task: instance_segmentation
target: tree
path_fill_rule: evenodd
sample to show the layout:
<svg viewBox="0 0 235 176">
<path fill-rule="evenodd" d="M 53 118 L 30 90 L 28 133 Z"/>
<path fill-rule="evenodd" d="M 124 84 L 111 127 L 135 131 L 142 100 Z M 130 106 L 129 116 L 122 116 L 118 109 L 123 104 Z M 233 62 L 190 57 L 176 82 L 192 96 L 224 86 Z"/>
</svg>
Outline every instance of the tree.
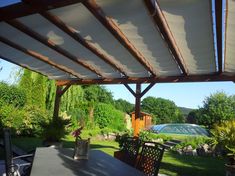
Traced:
<svg viewBox="0 0 235 176">
<path fill-rule="evenodd" d="M 204 100 L 202 109 L 202 114 L 198 120 L 199 120 L 199 124 L 201 124 L 209 127 L 210 128 L 216 123 L 220 123 L 226 120 L 229 120 L 234 118 L 235 116 L 235 101 L 234 97 L 230 96 L 228 96 L 223 92 L 218 92 L 216 93 L 211 95 Z"/>
<path fill-rule="evenodd" d="M 129 114 L 134 110 L 134 105 L 125 100 L 121 99 L 117 99 L 119 100 L 115 100 L 114 105 L 116 109 L 120 110 Z"/>
<path fill-rule="evenodd" d="M 96 124 L 98 124 L 98 125 L 101 129 L 105 128 L 109 128 L 114 130 L 118 130 L 121 131 L 125 129 L 124 117 L 124 113 L 120 111 L 115 109 L 111 104 L 99 103 L 98 103 L 95 108 L 94 115 Z"/>
<path fill-rule="evenodd" d="M 27 101 L 26 100 L 27 105 L 32 105 L 32 95 L 33 89 L 32 91 L 33 82 L 32 78 L 31 74 L 32 76 L 32 71 L 25 69 L 24 70 L 19 81 L 19 85 L 18 83 L 19 88 L 20 88 L 25 92 Z"/>
<path fill-rule="evenodd" d="M 142 100 L 142 110 L 153 115 L 154 121 L 154 123 L 173 123 L 182 122 L 184 121 L 183 116 L 181 112 L 177 107 L 174 102 L 162 98 L 148 97 Z"/>
<path fill-rule="evenodd" d="M 97 102 L 109 104 L 113 104 L 114 100 L 113 99 L 112 93 L 108 91 L 107 90 L 105 87 L 97 85 L 91 85 L 89 86 L 82 86 L 82 87 L 84 90 L 84 96 L 85 100 L 90 102 L 94 101 L 92 102 Z"/>
<path fill-rule="evenodd" d="M 193 110 L 190 112 L 189 113 L 187 117 L 187 122 L 190 123 L 195 124 L 199 124 L 199 120 L 202 115 L 202 109 L 195 109 L 197 110 Z"/>
</svg>

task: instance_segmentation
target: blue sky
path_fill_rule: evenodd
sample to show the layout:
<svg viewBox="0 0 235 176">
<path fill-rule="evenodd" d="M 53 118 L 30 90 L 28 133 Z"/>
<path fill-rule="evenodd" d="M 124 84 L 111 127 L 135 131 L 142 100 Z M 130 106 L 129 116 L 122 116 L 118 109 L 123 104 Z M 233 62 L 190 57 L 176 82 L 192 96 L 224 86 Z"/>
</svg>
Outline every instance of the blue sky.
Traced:
<svg viewBox="0 0 235 176">
<path fill-rule="evenodd" d="M 206 96 L 207 96 L 218 91 L 223 91 L 229 95 L 235 94 L 235 84 L 232 82 L 212 82 L 210 83 L 165 83 L 157 84 L 148 92 L 147 92 L 143 98 L 147 96 L 162 97 L 171 100 L 175 102 L 177 106 L 187 107 L 192 108 L 197 108 L 202 105 L 202 103 Z M 121 98 L 126 100 L 132 103 L 135 101 L 133 95 L 122 85 L 110 85 L 105 87 L 112 92 L 115 99 Z M 0 81 L 4 81 L 9 83 L 13 83 L 13 77 L 9 75 L 16 70 L 17 66 L 14 65 L 0 59 L 0 67 L 4 67 L 0 73 Z M 12 3 L 19 2 L 19 0 L 0 0 L 0 7 Z M 147 86 L 144 84 L 142 90 Z M 135 89 L 135 86 L 130 86 Z"/>
</svg>

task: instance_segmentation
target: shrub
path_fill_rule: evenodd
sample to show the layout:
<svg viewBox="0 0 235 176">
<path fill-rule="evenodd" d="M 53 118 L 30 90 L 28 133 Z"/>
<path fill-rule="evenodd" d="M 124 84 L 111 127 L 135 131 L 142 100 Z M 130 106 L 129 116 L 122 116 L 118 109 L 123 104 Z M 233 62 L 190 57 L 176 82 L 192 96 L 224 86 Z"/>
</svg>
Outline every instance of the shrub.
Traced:
<svg viewBox="0 0 235 176">
<path fill-rule="evenodd" d="M 90 138 L 95 137 L 101 133 L 101 131 L 99 127 L 94 127 L 93 129 L 89 129 L 85 127 L 85 128 L 82 132 L 81 137 L 84 138 Z"/>
<path fill-rule="evenodd" d="M 24 109 L 26 113 L 24 114 L 26 114 L 23 120 L 24 124 L 23 129 L 23 135 L 30 136 L 35 136 L 37 137 L 42 136 L 43 131 L 43 127 L 42 124 L 44 123 L 48 123 L 49 121 L 49 112 L 40 108 L 36 106 L 26 106 Z"/>
<path fill-rule="evenodd" d="M 215 126 L 213 131 L 212 132 L 219 145 L 221 145 L 226 151 L 229 157 L 230 161 L 231 164 L 235 164 L 235 118 L 234 120 L 224 121 L 224 122 L 220 124 Z"/>
<path fill-rule="evenodd" d="M 12 129 L 12 133 L 15 134 L 22 134 L 24 123 L 23 119 L 24 119 L 26 112 L 24 110 L 17 108 L 16 108 L 12 105 L 4 104 L 6 105 L 1 106 L 0 109 L 0 120 L 3 127 L 7 127 Z"/>
<path fill-rule="evenodd" d="M 48 113 L 40 108 L 33 106 L 27 106 L 24 108 L 17 108 L 12 105 L 8 105 L 6 104 L 0 107 L 0 122 L 2 126 L 3 127 L 7 127 L 12 129 L 12 133 L 15 134 L 25 136 L 37 136 L 37 137 L 42 135 L 42 128 L 41 124 L 48 121 Z"/>
<path fill-rule="evenodd" d="M 66 135 L 68 131 L 66 129 L 66 125 L 69 124 L 69 120 L 65 120 L 60 117 L 59 116 L 56 120 L 50 119 L 49 123 L 46 123 L 42 124 L 43 128 L 44 128 L 43 133 L 43 137 L 45 141 L 52 142 L 57 142 L 61 140 L 61 138 L 62 138 Z"/>
<path fill-rule="evenodd" d="M 23 107 L 25 104 L 26 100 L 26 96 L 24 92 L 25 91 L 23 91 L 15 86 L 11 85 L 7 85 L 6 83 L 2 83 L 1 81 L 0 86 L 0 94 L 1 96 L 0 105 L 4 103 L 6 104 L 10 104 L 16 107 Z"/>
<path fill-rule="evenodd" d="M 100 103 L 95 107 L 94 116 L 96 124 L 102 129 L 106 127 L 113 129 L 115 129 L 121 131 L 125 130 L 124 115 L 125 114 L 120 111 L 116 110 L 112 105 L 108 104 Z"/>
<path fill-rule="evenodd" d="M 198 149 L 196 148 L 203 146 L 201 145 L 207 144 L 212 147 L 215 145 L 215 140 L 213 138 L 201 136 L 196 136 L 198 137 L 189 137 L 179 144 L 177 144 L 174 148 L 174 150 L 186 148 L 185 147 L 191 146 L 194 149 Z"/>
<path fill-rule="evenodd" d="M 122 149 L 123 147 L 123 145 L 127 137 L 131 137 L 134 135 L 129 132 L 127 132 L 121 135 L 117 135 L 115 141 L 119 143 L 119 148 Z"/>
<path fill-rule="evenodd" d="M 172 139 L 173 138 L 167 135 L 161 134 L 159 134 L 153 133 L 149 131 L 141 131 L 139 135 L 140 139 L 143 141 L 154 141 L 158 140 L 156 141 L 161 142 L 167 141 Z"/>
</svg>

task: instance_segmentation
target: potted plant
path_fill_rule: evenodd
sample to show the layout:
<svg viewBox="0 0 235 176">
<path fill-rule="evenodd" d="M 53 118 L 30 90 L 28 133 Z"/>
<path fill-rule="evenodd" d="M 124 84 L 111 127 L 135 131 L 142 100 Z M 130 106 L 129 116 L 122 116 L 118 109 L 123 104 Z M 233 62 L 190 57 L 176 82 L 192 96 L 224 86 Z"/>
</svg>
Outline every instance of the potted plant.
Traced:
<svg viewBox="0 0 235 176">
<path fill-rule="evenodd" d="M 74 155 L 74 159 L 88 159 L 89 147 L 90 142 L 90 138 L 86 139 L 82 139 L 81 136 L 82 131 L 83 127 L 81 127 L 72 132 L 72 134 L 75 138 L 75 142 Z"/>
<path fill-rule="evenodd" d="M 224 150 L 228 159 L 228 161 L 225 165 L 226 171 L 226 175 L 229 176 L 235 176 L 235 119 L 233 120 L 226 121 L 216 126 L 215 127 L 214 131 L 212 132 L 217 141 L 219 146 Z"/>
</svg>

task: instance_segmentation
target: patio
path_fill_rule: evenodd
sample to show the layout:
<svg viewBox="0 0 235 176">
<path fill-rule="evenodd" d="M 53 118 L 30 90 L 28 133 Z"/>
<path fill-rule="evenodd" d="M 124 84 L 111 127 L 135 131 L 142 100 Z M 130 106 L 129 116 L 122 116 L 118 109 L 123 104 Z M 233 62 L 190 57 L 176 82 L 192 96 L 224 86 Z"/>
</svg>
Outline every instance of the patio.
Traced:
<svg viewBox="0 0 235 176">
<path fill-rule="evenodd" d="M 59 108 L 61 96 L 68 90 L 71 85 L 110 84 L 122 84 L 135 96 L 135 119 L 140 119 L 140 107 L 141 97 L 149 91 L 156 83 L 179 82 L 235 81 L 234 71 L 235 60 L 233 59 L 235 43 L 234 38 L 234 30 L 235 4 L 233 0 L 224 1 L 220 0 L 199 0 L 195 1 L 153 0 L 134 1 L 116 0 L 111 1 L 105 0 L 62 0 L 58 1 L 50 0 L 25 0 L 12 5 L 0 8 L 0 58 L 20 66 L 42 74 L 56 81 L 57 87 L 54 112 L 54 120 L 58 119 Z M 142 90 L 140 85 L 150 83 L 146 89 Z M 132 90 L 128 84 L 136 84 L 136 90 Z M 134 128 L 134 136 L 139 134 L 138 128 Z"/>
</svg>

